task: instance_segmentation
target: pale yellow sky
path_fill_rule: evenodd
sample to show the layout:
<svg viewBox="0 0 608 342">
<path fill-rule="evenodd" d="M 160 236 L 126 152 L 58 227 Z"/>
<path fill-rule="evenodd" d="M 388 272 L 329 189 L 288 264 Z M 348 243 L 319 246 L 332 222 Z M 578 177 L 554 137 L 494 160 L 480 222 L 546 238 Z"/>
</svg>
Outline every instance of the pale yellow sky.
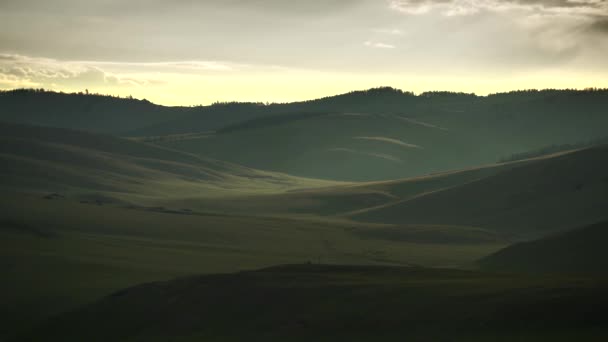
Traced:
<svg viewBox="0 0 608 342">
<path fill-rule="evenodd" d="M 608 4 L 608 0 L 322 0 L 299 2 L 277 0 L 242 1 L 238 0 L 136 0 L 127 2 L 115 0 L 52 0 L 53 6 L 42 0 L 0 0 L 0 88 L 37 87 L 65 91 L 84 91 L 142 98 L 165 105 L 193 105 L 224 101 L 284 102 L 310 99 L 379 86 L 390 86 L 418 93 L 431 90 L 473 92 L 481 95 L 518 89 L 608 87 Z"/>
</svg>

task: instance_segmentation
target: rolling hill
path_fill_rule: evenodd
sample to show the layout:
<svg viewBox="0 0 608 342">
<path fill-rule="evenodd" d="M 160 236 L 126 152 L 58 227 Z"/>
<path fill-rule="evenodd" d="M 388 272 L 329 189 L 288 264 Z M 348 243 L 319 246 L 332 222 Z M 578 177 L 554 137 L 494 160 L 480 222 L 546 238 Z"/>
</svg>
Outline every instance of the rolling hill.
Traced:
<svg viewBox="0 0 608 342">
<path fill-rule="evenodd" d="M 196 196 L 203 197 L 222 195 L 233 192 L 244 193 L 251 191 L 258 193 L 281 192 L 288 189 L 329 185 L 335 183 L 293 177 L 283 174 L 256 170 L 148 144 L 106 135 L 64 129 L 14 124 L 0 124 L 0 158 L 4 166 L 0 171 L 2 187 L 19 191 L 54 192 L 76 196 L 94 193 L 100 198 L 114 198 L 123 201 L 141 202 L 147 198 L 163 198 Z"/>
<path fill-rule="evenodd" d="M 173 203 L 166 202 L 162 205 L 175 207 L 183 206 L 225 214 L 239 212 L 249 215 L 258 215 L 288 217 L 309 217 L 351 222 L 382 224 L 383 228 L 375 228 L 369 235 L 390 237 L 394 239 L 407 238 L 412 229 L 453 231 L 461 234 L 477 229 L 514 241 L 527 240 L 549 235 L 556 232 L 608 219 L 605 208 L 608 203 L 608 147 L 601 145 L 596 147 L 559 153 L 530 159 L 478 167 L 398 180 L 347 184 L 324 188 L 302 189 L 259 196 L 248 194 L 210 200 L 202 198 L 182 198 Z"/>
<path fill-rule="evenodd" d="M 195 135 L 174 135 L 154 138 L 153 142 L 176 149 L 222 159 L 256 168 L 315 178 L 351 181 L 368 181 L 404 178 L 492 163 L 511 155 L 554 145 L 572 144 L 605 137 L 608 120 L 603 103 L 608 103 L 606 92 L 554 92 L 489 96 L 483 97 L 443 94 L 412 96 L 388 89 L 346 95 L 316 102 L 270 107 L 269 112 L 281 107 L 284 112 L 256 118 L 224 127 L 216 131 Z M 389 95 L 402 101 L 387 101 L 385 107 L 370 99 L 378 98 L 383 99 Z M 369 103 L 358 108 L 344 103 L 364 103 L 367 99 Z M 298 112 L 290 112 L 298 107 Z"/>
<path fill-rule="evenodd" d="M 604 221 L 599 223 L 543 238 L 538 240 L 515 244 L 484 258 L 479 262 L 482 268 L 495 271 L 510 272 L 543 273 L 598 274 L 605 275 L 608 270 L 608 254 L 605 245 L 608 240 L 608 222 Z"/>
<path fill-rule="evenodd" d="M 473 168 L 399 180 L 362 183 L 341 183 L 295 177 L 279 173 L 256 170 L 163 147 L 105 135 L 61 129 L 22 125 L 0 124 L 1 139 L 0 156 L 7 167 L 3 168 L 1 186 L 7 190 L 65 196 L 79 200 L 126 206 L 156 207 L 165 210 L 187 209 L 199 213 L 212 213 L 225 215 L 266 216 L 380 224 L 386 226 L 366 235 L 377 236 L 408 237 L 411 231 L 425 227 L 437 238 L 446 232 L 469 235 L 476 230 L 508 239 L 528 239 L 606 219 L 608 151 L 605 145 L 539 158 Z"/>
<path fill-rule="evenodd" d="M 551 233 L 608 219 L 608 215 L 605 209 L 608 201 L 608 146 L 602 145 L 596 147 L 539 159 L 503 170 L 493 175 L 428 193 L 421 196 L 392 201 L 386 204 L 352 213 L 348 217 L 358 221 L 400 224 L 446 224 L 479 227 L 510 236 L 528 239 L 543 236 Z"/>
<path fill-rule="evenodd" d="M 511 92 L 486 96 L 441 92 L 431 92 L 417 95 L 390 88 L 378 88 L 304 102 L 282 104 L 228 103 L 195 107 L 163 107 L 144 101 L 89 95 L 65 94 L 25 90 L 0 93 L 0 121 L 70 128 L 131 137 L 206 157 L 218 159 L 249 167 L 286 173 L 296 176 L 344 181 L 366 181 L 404 178 L 492 163 L 512 155 L 555 145 L 578 144 L 606 137 L 608 91 L 555 90 Z"/>
<path fill-rule="evenodd" d="M 600 146 L 505 163 L 475 166 L 471 163 L 493 156 L 500 148 L 517 131 L 540 144 L 555 138 L 576 139 L 578 135 L 604 131 L 601 112 L 595 107 L 568 124 L 543 121 L 543 130 L 523 116 L 502 120 L 502 127 L 513 131 L 501 133 L 485 119 L 471 125 L 486 114 L 465 110 L 462 103 L 495 100 L 496 117 L 513 100 L 496 97 L 481 98 L 460 94 L 428 94 L 423 97 L 386 90 L 377 90 L 299 104 L 284 113 L 270 113 L 257 104 L 260 117 L 221 124 L 214 131 L 128 138 L 87 131 L 0 122 L 0 187 L 5 198 L 0 205 L 0 265 L 8 276 L 0 285 L 0 338 L 14 335 L 18 330 L 136 284 L 202 274 L 233 272 L 275 265 L 309 262 L 343 264 L 472 268 L 478 260 L 516 241 L 547 236 L 572 227 L 606 220 L 608 147 Z M 381 276 L 365 267 L 347 270 L 291 267 L 234 275 L 243 288 L 220 281 L 209 293 L 231 288 L 236 303 L 247 303 L 248 294 L 276 287 L 290 289 L 300 279 L 313 288 L 296 289 L 316 306 L 334 293 L 336 284 L 344 284 L 347 296 L 334 299 L 336 307 L 350 303 L 370 286 L 369 292 L 382 295 L 363 304 L 369 310 L 381 308 L 397 293 L 410 293 L 417 298 L 440 298 L 439 304 L 474 306 L 470 319 L 461 320 L 456 313 L 438 317 L 437 306 L 407 298 L 395 301 L 401 308 L 414 302 L 414 311 L 389 310 L 397 319 L 380 314 L 371 328 L 402 332 L 421 323 L 411 317 L 427 311 L 430 331 L 456 327 L 445 323 L 456 316 L 456 326 L 470 327 L 499 303 L 518 303 L 525 307 L 549 304 L 580 314 L 595 314 L 584 310 L 590 298 L 604 295 L 600 287 L 577 288 L 575 295 L 552 280 L 445 270 L 379 268 L 381 274 L 396 273 L 396 278 Z M 398 179 L 356 183 L 313 179 L 238 165 L 234 160 L 276 163 L 282 153 L 290 160 L 282 166 L 300 165 L 303 174 L 325 176 L 335 172 L 345 179 L 381 179 L 398 175 Z M 363 96 L 370 110 L 384 103 L 390 108 L 431 98 L 442 106 L 428 106 L 425 118 L 399 113 L 340 112 Z M 100 317 L 83 309 L 80 322 L 68 315 L 35 332 L 63 338 L 65 323 L 85 327 Z M 212 276 L 165 283 L 171 300 L 181 292 L 187 302 L 206 280 L 223 276 Z M 531 108 L 547 105 L 566 108 L 553 114 L 571 120 L 571 102 L 561 103 L 549 94 L 518 94 L 516 100 L 525 95 Z M 216 336 L 196 319 L 191 323 L 175 315 L 196 338 Z M 91 306 L 95 312 L 113 317 L 122 304 L 111 301 Z M 522 310 L 508 305 L 499 309 L 515 327 L 524 324 L 515 313 Z M 540 321 L 521 333 L 553 338 Z M 319 310 L 306 311 L 306 321 L 323 331 L 329 319 L 312 320 Z M 109 319 L 105 337 L 123 337 L 124 330 Z M 360 322 L 330 307 L 327 311 L 347 325 Z M 263 326 L 286 309 L 279 305 L 259 322 Z M 267 325 L 270 334 L 290 333 L 292 318 L 286 317 L 287 330 Z M 458 164 L 461 168 L 406 178 L 411 173 L 437 171 Z M 204 300 L 199 304 L 220 311 L 223 303 Z M 489 320 L 489 334 L 494 337 L 499 319 Z M 439 296 L 453 286 L 463 286 L 450 297 Z M 236 313 L 229 308 L 218 316 L 219 322 Z M 173 338 L 173 325 L 157 325 Z M 81 339 L 87 333 L 75 328 L 73 338 Z M 317 148 L 334 147 L 321 158 Z M 159 307 L 160 313 L 173 315 L 173 308 Z M 133 335 L 128 336 L 147 340 L 146 330 Z M 603 93 L 575 93 L 571 96 L 599 96 Z M 159 283 L 140 287 L 157 291 Z M 464 150 L 471 151 L 472 158 L 461 158 Z M 139 291 L 126 290 L 128 300 Z M 290 104 L 272 106 L 286 111 Z M 140 321 L 126 321 L 136 329 Z M 576 329 L 562 336 L 579 335 Z M 282 283 L 284 275 L 295 282 Z M 266 276 L 279 280 L 273 286 Z M 193 309 L 194 317 L 205 314 Z M 550 310 L 540 312 L 553 318 Z M 284 302 L 295 307 L 301 302 Z"/>
</svg>

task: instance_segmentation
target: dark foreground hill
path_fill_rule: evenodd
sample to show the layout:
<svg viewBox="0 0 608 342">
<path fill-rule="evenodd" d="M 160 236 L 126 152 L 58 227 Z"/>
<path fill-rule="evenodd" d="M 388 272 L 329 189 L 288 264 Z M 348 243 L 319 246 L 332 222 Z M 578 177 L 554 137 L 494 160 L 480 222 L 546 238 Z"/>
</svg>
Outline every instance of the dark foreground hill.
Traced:
<svg viewBox="0 0 608 342">
<path fill-rule="evenodd" d="M 608 250 L 605 246 L 608 242 L 608 220 L 600 223 L 595 224 L 538 240 L 529 242 L 515 244 L 482 259 L 479 264 L 484 268 L 498 271 L 540 273 L 600 274 L 608 274 Z"/>
<path fill-rule="evenodd" d="M 183 203 L 179 206 L 129 207 L 89 201 L 85 203 L 65 197 L 42 194 L 26 194 L 3 191 L 0 203 L 0 268 L 3 276 L 0 285 L 0 340 L 5 340 L 19 330 L 23 330 L 49 316 L 77 308 L 121 289 L 143 283 L 197 274 L 213 274 L 260 268 L 280 264 L 303 263 L 310 261 L 340 264 L 424 265 L 430 267 L 471 267 L 475 261 L 507 245 L 486 232 L 459 227 L 398 227 L 399 237 L 381 233 L 380 226 L 330 220 L 240 216 L 238 210 L 221 215 L 205 213 L 205 207 L 197 208 Z M 259 202 L 262 196 L 250 200 Z"/>
<path fill-rule="evenodd" d="M 602 283 L 581 279 L 492 275 L 466 271 L 433 269 L 360 266 L 293 265 L 233 274 L 201 276 L 147 284 L 119 291 L 93 304 L 50 320 L 21 341 L 176 341 L 347 341 L 569 341 L 573 340 L 600 341 L 608 338 L 608 289 Z"/>
</svg>

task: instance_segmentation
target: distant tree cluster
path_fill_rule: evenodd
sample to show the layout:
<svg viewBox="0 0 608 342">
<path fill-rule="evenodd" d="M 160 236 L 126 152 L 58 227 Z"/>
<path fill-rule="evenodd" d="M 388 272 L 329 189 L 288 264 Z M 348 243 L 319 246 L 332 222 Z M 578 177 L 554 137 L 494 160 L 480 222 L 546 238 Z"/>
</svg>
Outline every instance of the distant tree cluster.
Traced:
<svg viewBox="0 0 608 342">
<path fill-rule="evenodd" d="M 477 95 L 473 93 L 456 92 L 444 91 L 427 91 L 429 92 L 424 92 L 419 95 L 421 97 L 429 98 L 448 97 L 470 97 L 474 98 L 478 96 Z"/>
<path fill-rule="evenodd" d="M 131 95 L 126 96 L 122 97 L 118 95 L 112 95 L 96 93 L 90 92 L 87 88 L 83 91 L 71 92 L 67 92 L 50 90 L 42 88 L 16 88 L 18 89 L 6 90 L 0 90 L 0 96 L 23 95 L 46 94 L 62 95 L 73 96 L 90 96 L 106 98 L 120 99 L 124 99 L 137 101 L 150 102 L 145 99 L 140 100 L 136 99 Z"/>
<path fill-rule="evenodd" d="M 241 106 L 245 105 L 250 106 L 264 106 L 269 105 L 269 103 L 259 102 L 248 102 L 228 101 L 216 101 L 211 104 L 211 106 L 218 106 L 216 107 L 223 106 L 227 107 L 230 106 Z M 199 106 L 203 106 L 205 105 L 201 105 Z"/>
</svg>

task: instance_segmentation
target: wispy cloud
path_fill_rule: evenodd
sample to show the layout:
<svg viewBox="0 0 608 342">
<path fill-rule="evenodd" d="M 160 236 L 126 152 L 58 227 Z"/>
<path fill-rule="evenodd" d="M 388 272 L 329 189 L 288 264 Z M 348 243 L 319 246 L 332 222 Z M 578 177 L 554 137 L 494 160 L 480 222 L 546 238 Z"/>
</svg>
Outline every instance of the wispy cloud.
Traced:
<svg viewBox="0 0 608 342">
<path fill-rule="evenodd" d="M 394 29 L 388 28 L 379 28 L 377 29 L 373 29 L 372 32 L 381 34 L 392 35 L 403 35 L 404 33 L 402 30 L 393 28 Z"/>
<path fill-rule="evenodd" d="M 248 67 L 241 64 L 224 63 L 213 61 L 180 61 L 158 62 L 119 62 L 97 61 L 66 61 L 13 54 L 0 54 L 0 86 L 4 88 L 27 87 L 46 87 L 53 88 L 58 86 L 62 87 L 75 88 L 103 86 L 130 86 L 143 87 L 159 85 L 166 83 L 161 76 L 162 73 L 174 73 L 231 72 Z"/>
<path fill-rule="evenodd" d="M 397 47 L 394 45 L 381 42 L 367 41 L 365 43 L 364 41 L 364 45 L 368 47 L 382 49 L 394 49 Z"/>
<path fill-rule="evenodd" d="M 437 11 L 447 16 L 468 15 L 475 14 L 484 11 L 495 12 L 516 11 L 526 11 L 532 13 L 564 15 L 603 16 L 608 16 L 608 1 L 604 0 L 389 0 L 389 7 L 395 10 L 408 14 L 416 15 Z"/>
</svg>

